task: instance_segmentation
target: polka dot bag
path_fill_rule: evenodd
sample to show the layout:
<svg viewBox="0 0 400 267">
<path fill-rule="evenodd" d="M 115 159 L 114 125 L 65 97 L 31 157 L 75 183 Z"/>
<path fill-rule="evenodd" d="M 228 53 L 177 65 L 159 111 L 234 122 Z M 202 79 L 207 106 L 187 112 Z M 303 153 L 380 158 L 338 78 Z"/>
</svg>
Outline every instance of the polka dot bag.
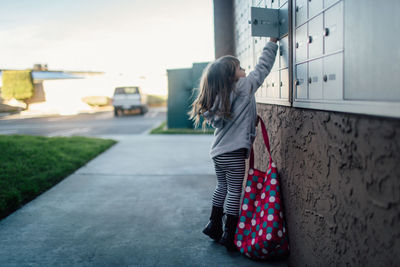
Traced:
<svg viewBox="0 0 400 267">
<path fill-rule="evenodd" d="M 250 155 L 250 162 L 247 181 L 243 201 L 241 207 L 240 214 L 235 236 L 235 243 L 238 249 L 249 258 L 263 260 L 261 259 L 283 258 L 288 256 L 289 252 L 289 247 L 286 228 L 283 216 L 283 210 L 281 198 L 281 191 L 276 168 L 276 164 L 272 161 L 268 136 L 264 123 L 260 117 L 258 117 L 262 130 L 264 141 L 270 156 L 268 168 L 266 173 L 254 168 L 254 153 L 252 147 Z"/>
</svg>

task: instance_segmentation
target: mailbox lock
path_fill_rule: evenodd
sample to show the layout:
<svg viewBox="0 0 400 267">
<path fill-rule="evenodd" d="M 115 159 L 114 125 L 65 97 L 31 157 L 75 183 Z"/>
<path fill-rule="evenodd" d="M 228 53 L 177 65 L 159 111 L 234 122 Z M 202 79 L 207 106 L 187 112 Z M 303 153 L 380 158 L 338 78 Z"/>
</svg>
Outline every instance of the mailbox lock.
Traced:
<svg viewBox="0 0 400 267">
<path fill-rule="evenodd" d="M 329 28 L 325 28 L 324 31 L 324 36 L 328 36 L 329 34 Z"/>
<path fill-rule="evenodd" d="M 299 7 L 297 5 L 295 10 L 296 10 L 297 13 L 299 11 Z"/>
<path fill-rule="evenodd" d="M 300 85 L 300 81 L 297 79 L 295 83 L 296 85 Z"/>
<path fill-rule="evenodd" d="M 283 54 L 283 50 L 281 45 L 280 50 L 280 56 L 284 55 Z"/>
<path fill-rule="evenodd" d="M 323 79 L 326 83 L 328 80 L 328 76 L 326 75 L 325 76 L 324 74 Z"/>
<path fill-rule="evenodd" d="M 274 81 L 273 83 L 272 81 L 272 87 L 276 86 L 275 85 Z"/>
<path fill-rule="evenodd" d="M 312 82 L 312 78 L 310 76 L 308 80 L 309 84 L 313 83 Z"/>
<path fill-rule="evenodd" d="M 300 43 L 296 42 L 296 48 L 299 48 L 299 44 Z"/>
<path fill-rule="evenodd" d="M 258 20 L 256 19 L 254 19 L 253 23 L 254 25 L 258 25 Z"/>
<path fill-rule="evenodd" d="M 282 87 L 283 86 L 283 82 L 281 80 L 280 82 L 280 86 Z"/>
<path fill-rule="evenodd" d="M 309 36 L 308 39 L 308 43 L 312 43 L 312 36 Z"/>
</svg>

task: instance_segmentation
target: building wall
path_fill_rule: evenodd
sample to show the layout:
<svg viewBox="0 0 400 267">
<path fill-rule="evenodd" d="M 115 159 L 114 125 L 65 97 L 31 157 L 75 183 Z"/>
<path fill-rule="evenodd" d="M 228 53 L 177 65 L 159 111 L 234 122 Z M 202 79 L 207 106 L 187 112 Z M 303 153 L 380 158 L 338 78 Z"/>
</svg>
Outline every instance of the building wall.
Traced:
<svg viewBox="0 0 400 267">
<path fill-rule="evenodd" d="M 291 250 L 289 266 L 396 266 L 400 261 L 400 121 L 395 119 L 322 111 L 293 108 L 274 105 L 258 104 L 258 112 L 266 123 L 270 138 L 273 158 L 277 163 L 282 189 Z M 257 168 L 266 169 L 267 156 L 261 138 L 257 138 L 255 145 Z"/>
<path fill-rule="evenodd" d="M 293 45 L 290 40 L 294 30 L 289 28 L 288 45 L 280 43 L 282 53 L 277 55 L 277 64 L 256 95 L 258 112 L 266 123 L 271 141 L 272 155 L 277 163 L 282 185 L 285 212 L 288 228 L 291 252 L 288 262 L 290 266 L 397 266 L 400 261 L 400 195 L 400 119 L 294 107 L 292 103 L 298 100 L 297 87 L 292 83 L 296 77 L 291 77 L 293 66 Z M 289 2 L 289 11 L 295 5 L 296 1 L 276 0 L 232 0 L 234 52 L 248 72 L 253 69 L 261 50 L 267 39 L 263 37 L 252 37 L 249 24 L 251 6 L 274 8 L 286 8 L 285 4 Z M 266 169 L 267 155 L 261 138 L 257 138 L 254 145 L 256 152 L 256 168 Z M 345 8 L 354 8 L 364 3 L 344 0 Z M 357 39 L 356 32 L 350 33 L 346 27 L 347 43 L 350 37 Z M 329 6 L 340 1 L 324 0 L 324 6 Z M 303 7 L 315 1 L 297 0 Z M 283 81 L 279 89 L 271 85 L 276 80 Z M 391 108 L 383 103 L 380 111 Z M 363 103 L 365 112 L 368 113 L 368 103 Z M 341 107 L 341 99 L 334 108 Z M 348 109 L 351 110 L 352 104 L 347 102 Z M 368 36 L 363 29 L 363 38 Z M 282 90 L 286 85 L 289 92 Z M 353 76 L 355 81 L 361 79 Z M 347 12 L 347 18 L 352 14 Z M 327 107 L 322 103 L 321 108 Z M 372 60 L 377 60 L 377 55 Z"/>
</svg>

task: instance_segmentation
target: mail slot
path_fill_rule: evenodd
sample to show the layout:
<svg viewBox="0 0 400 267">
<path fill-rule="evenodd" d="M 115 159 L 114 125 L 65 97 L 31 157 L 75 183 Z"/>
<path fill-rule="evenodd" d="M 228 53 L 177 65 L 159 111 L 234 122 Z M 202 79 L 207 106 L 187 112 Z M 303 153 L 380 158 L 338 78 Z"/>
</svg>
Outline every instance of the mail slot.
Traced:
<svg viewBox="0 0 400 267">
<path fill-rule="evenodd" d="M 323 58 L 323 71 L 323 95 L 324 99 L 333 100 L 343 100 L 343 53 L 339 53 L 334 55 L 328 56 Z"/>
<path fill-rule="evenodd" d="M 307 64 L 309 63 L 304 63 L 296 66 L 296 77 L 295 81 L 296 87 L 296 98 L 299 99 L 307 99 L 308 97 L 308 93 L 307 72 Z"/>
<path fill-rule="evenodd" d="M 289 65 L 289 52 L 288 39 L 288 35 L 280 40 L 279 54 L 280 56 L 280 68 L 287 68 Z"/>
<path fill-rule="evenodd" d="M 309 33 L 308 48 L 309 58 L 320 56 L 323 54 L 323 16 L 321 13 L 320 15 L 316 17 L 309 21 L 308 25 Z"/>
<path fill-rule="evenodd" d="M 280 71 L 280 77 L 281 81 L 280 88 L 280 98 L 283 99 L 288 99 L 289 97 L 289 76 L 288 69 L 284 69 Z"/>
<path fill-rule="evenodd" d="M 303 61 L 307 59 L 307 46 L 308 42 L 307 29 L 307 24 L 302 25 L 304 26 L 299 27 L 296 31 L 296 37 L 295 35 L 296 41 L 295 45 L 296 51 L 296 63 L 299 62 Z"/>
<path fill-rule="evenodd" d="M 308 0 L 298 0 L 296 1 L 295 10 L 296 22 L 296 26 L 298 26 L 305 22 L 307 19 L 307 4 Z"/>
<path fill-rule="evenodd" d="M 325 52 L 326 54 L 337 51 L 343 49 L 343 2 L 341 2 L 326 11 L 325 16 L 325 26 L 324 30 L 325 42 Z"/>
<path fill-rule="evenodd" d="M 309 68 L 308 83 L 309 99 L 322 99 L 323 97 L 322 90 L 323 64 L 322 59 L 318 59 L 309 62 Z"/>
<path fill-rule="evenodd" d="M 311 18 L 315 16 L 317 14 L 322 11 L 323 7 L 323 1 L 321 0 L 309 0 L 308 4 L 309 14 L 309 18 Z"/>
</svg>

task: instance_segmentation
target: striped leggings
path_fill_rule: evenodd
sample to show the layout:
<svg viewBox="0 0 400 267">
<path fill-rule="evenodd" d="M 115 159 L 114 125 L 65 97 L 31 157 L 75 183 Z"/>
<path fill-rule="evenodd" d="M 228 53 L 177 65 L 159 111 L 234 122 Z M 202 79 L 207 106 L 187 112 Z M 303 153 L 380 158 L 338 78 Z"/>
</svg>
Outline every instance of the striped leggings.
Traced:
<svg viewBox="0 0 400 267">
<path fill-rule="evenodd" d="M 228 214 L 238 216 L 240 209 L 240 200 L 242 192 L 242 184 L 244 179 L 246 164 L 245 166 L 246 149 L 241 149 L 219 155 L 213 158 L 217 179 L 217 185 L 213 194 L 212 202 L 213 206 L 219 207 L 223 207 L 226 197 L 226 206 L 225 213 Z"/>
</svg>

